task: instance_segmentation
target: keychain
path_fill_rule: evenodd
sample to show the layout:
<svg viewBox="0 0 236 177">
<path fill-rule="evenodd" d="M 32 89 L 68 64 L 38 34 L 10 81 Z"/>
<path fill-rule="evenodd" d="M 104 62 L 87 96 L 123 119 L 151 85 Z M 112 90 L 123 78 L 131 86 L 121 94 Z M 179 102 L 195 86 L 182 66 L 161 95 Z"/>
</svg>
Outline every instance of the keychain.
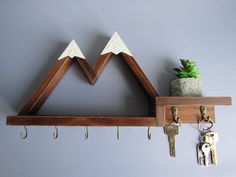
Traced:
<svg viewBox="0 0 236 177">
<path fill-rule="evenodd" d="M 211 120 L 209 116 L 206 116 L 206 111 L 205 107 L 201 106 L 200 109 L 202 117 L 201 121 L 199 121 L 198 126 L 198 128 L 200 132 L 200 136 L 199 141 L 200 141 L 197 145 L 197 154 L 198 164 L 201 165 L 207 166 L 210 165 L 217 165 L 218 163 L 216 148 L 216 144 L 219 140 L 219 137 L 217 132 L 212 131 L 212 128 L 214 124 L 212 120 Z M 202 123 L 206 123 L 206 125 L 210 125 L 207 127 L 202 125 Z"/>
</svg>

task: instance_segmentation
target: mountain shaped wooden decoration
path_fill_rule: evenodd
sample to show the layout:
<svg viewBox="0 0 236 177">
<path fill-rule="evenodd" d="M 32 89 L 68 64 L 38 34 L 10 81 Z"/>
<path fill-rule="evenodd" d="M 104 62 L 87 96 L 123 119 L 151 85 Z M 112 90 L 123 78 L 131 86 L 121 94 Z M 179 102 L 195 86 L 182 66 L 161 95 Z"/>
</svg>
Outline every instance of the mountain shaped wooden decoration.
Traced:
<svg viewBox="0 0 236 177">
<path fill-rule="evenodd" d="M 160 97 L 157 92 L 135 60 L 132 54 L 122 40 L 117 32 L 115 32 L 105 47 L 95 65 L 91 68 L 87 62 L 85 57 L 74 40 L 72 40 L 65 50 L 57 60 L 36 90 L 17 116 L 7 116 L 7 125 L 37 125 L 42 126 L 42 125 L 65 126 L 163 126 L 174 121 L 172 120 L 171 107 L 174 105 L 179 107 L 179 115 L 181 118 L 182 123 L 197 123 L 197 122 L 201 116 L 199 109 L 199 105 L 206 105 L 208 111 L 208 115 L 214 120 L 214 105 L 221 105 L 219 104 L 227 105 L 231 104 L 231 98 L 227 97 Z M 39 110 L 50 94 L 60 81 L 73 62 L 77 62 L 91 84 L 95 84 L 103 70 L 112 57 L 114 55 L 120 55 L 144 90 L 149 100 L 149 116 L 145 117 L 100 116 L 59 116 L 61 115 L 48 116 L 36 115 Z"/>
</svg>

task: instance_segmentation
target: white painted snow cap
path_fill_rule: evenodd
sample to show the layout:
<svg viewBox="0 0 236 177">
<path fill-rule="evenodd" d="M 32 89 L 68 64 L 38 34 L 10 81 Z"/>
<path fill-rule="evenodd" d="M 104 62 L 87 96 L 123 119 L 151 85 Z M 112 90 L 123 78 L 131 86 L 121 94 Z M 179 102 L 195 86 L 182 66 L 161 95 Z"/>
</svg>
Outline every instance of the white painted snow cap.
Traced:
<svg viewBox="0 0 236 177">
<path fill-rule="evenodd" d="M 69 56 L 71 58 L 77 57 L 80 58 L 85 59 L 84 55 L 83 54 L 78 46 L 75 41 L 76 40 L 72 40 L 64 51 L 58 59 L 59 60 Z"/>
<path fill-rule="evenodd" d="M 117 32 L 115 32 L 112 36 L 111 38 L 102 52 L 101 55 L 112 52 L 113 53 L 116 55 L 122 52 L 128 55 L 133 56 L 122 40 Z"/>
</svg>

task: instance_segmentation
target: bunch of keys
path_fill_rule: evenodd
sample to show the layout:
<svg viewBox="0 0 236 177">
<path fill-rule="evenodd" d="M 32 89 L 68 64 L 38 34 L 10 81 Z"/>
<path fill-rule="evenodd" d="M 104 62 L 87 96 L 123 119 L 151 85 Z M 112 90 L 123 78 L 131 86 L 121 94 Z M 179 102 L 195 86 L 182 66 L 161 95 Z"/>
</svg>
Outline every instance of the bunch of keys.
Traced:
<svg viewBox="0 0 236 177">
<path fill-rule="evenodd" d="M 211 130 L 213 126 L 213 122 L 208 115 L 207 117 L 206 114 L 206 108 L 203 106 L 201 106 L 200 109 L 202 118 L 198 125 L 198 127 L 201 133 L 200 138 L 200 142 L 201 143 L 197 144 L 197 154 L 198 164 L 201 165 L 207 166 L 210 165 L 217 165 L 218 163 L 217 155 L 216 150 L 216 144 L 219 140 L 219 137 L 217 132 L 215 132 L 211 131 Z M 206 128 L 200 128 L 200 125 L 203 120 L 206 123 L 210 124 L 210 126 Z"/>
<path fill-rule="evenodd" d="M 201 165 L 207 166 L 210 165 L 217 165 L 218 163 L 217 155 L 216 150 L 216 144 L 219 140 L 218 134 L 217 132 L 209 131 L 207 132 L 201 133 L 200 139 L 200 143 L 197 146 L 197 150 L 198 164 Z"/>
<path fill-rule="evenodd" d="M 216 150 L 216 144 L 219 140 L 219 137 L 217 132 L 210 131 L 213 126 L 213 122 L 208 117 L 205 122 L 207 122 L 211 124 L 211 126 L 206 129 L 204 129 L 200 130 L 200 126 L 199 125 L 199 129 L 201 132 L 200 138 L 200 142 L 201 143 L 197 144 L 197 152 L 198 164 L 201 165 L 207 166 L 210 165 L 217 165 L 218 163 L 217 155 Z M 200 125 L 201 121 L 199 124 Z"/>
<path fill-rule="evenodd" d="M 171 124 L 165 126 L 164 128 L 164 132 L 168 137 L 169 146 L 170 156 L 172 157 L 176 157 L 176 155 L 175 136 L 178 135 L 179 131 L 179 127 L 181 126 L 181 122 L 179 117 L 177 117 L 178 111 L 179 110 L 175 107 L 172 107 L 171 109 L 173 117 L 173 121 L 174 120 Z"/>
</svg>

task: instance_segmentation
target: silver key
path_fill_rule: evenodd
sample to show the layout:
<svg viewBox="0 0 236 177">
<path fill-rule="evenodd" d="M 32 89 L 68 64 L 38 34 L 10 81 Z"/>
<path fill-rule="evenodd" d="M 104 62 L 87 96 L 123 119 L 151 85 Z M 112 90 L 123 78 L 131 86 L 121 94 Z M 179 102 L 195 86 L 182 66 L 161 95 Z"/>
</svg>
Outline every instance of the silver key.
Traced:
<svg viewBox="0 0 236 177">
<path fill-rule="evenodd" d="M 196 146 L 197 150 L 197 161 L 199 165 L 204 165 L 204 156 L 202 151 L 201 148 L 202 143 L 197 144 L 197 148 Z"/>
<path fill-rule="evenodd" d="M 210 140 L 208 141 L 211 142 L 211 148 L 210 146 L 211 154 L 210 152 L 211 158 L 211 160 L 212 164 L 217 165 L 218 163 L 218 161 L 216 149 L 216 144 L 219 140 L 219 137 L 217 132 L 209 132 L 204 136 L 208 137 L 206 138 Z"/>
<path fill-rule="evenodd" d="M 204 159 L 204 165 L 207 166 L 209 165 L 208 159 L 209 159 L 210 152 L 211 148 L 210 150 L 210 144 L 206 143 L 204 143 L 201 145 L 201 149 L 203 153 Z"/>
<path fill-rule="evenodd" d="M 211 152 L 211 158 L 212 164 L 217 165 L 218 163 L 218 161 L 216 149 L 216 144 L 213 144 L 213 146 L 212 144 L 210 148 Z"/>
<path fill-rule="evenodd" d="M 174 125 L 168 125 L 164 127 L 164 132 L 168 137 L 169 146 L 170 156 L 172 157 L 176 157 L 176 153 L 175 140 L 175 136 L 179 133 L 179 129 L 178 126 Z"/>
</svg>

